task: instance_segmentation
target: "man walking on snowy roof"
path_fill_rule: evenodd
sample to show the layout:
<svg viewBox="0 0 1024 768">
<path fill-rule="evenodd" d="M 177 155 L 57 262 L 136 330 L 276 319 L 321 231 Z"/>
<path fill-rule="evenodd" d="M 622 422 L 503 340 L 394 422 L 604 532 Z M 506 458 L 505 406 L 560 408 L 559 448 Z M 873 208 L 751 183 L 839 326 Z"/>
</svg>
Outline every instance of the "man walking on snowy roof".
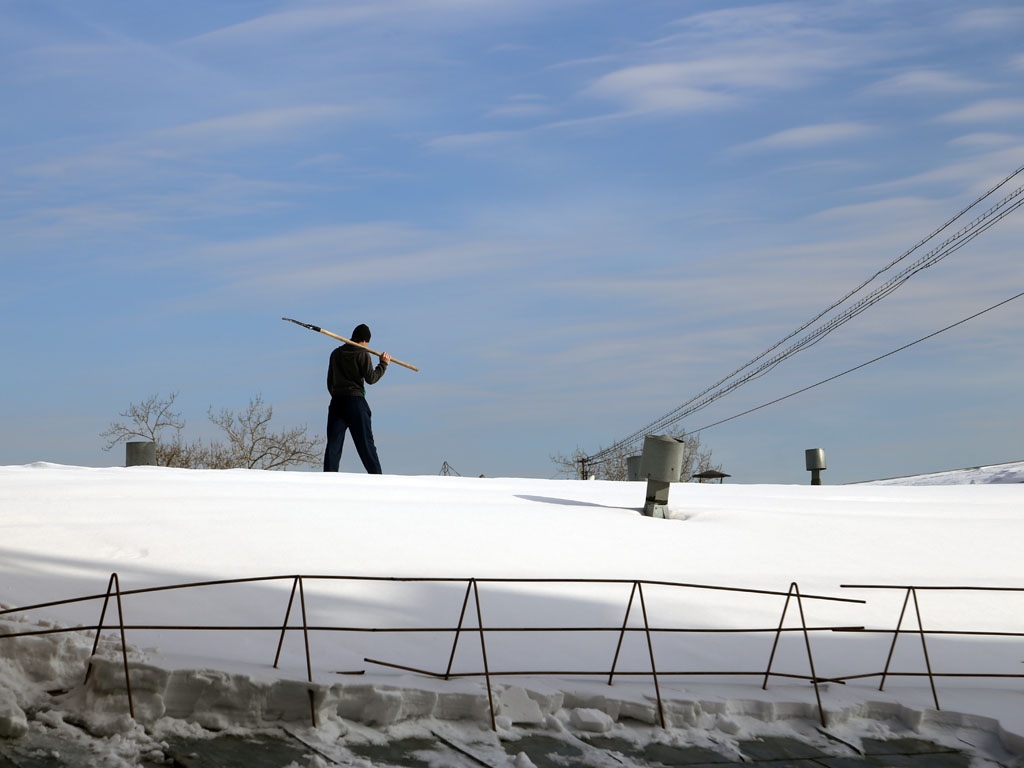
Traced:
<svg viewBox="0 0 1024 768">
<path fill-rule="evenodd" d="M 374 367 L 366 347 L 371 337 L 370 329 L 363 323 L 354 328 L 351 342 L 338 347 L 331 353 L 327 378 L 327 388 L 331 395 L 327 426 L 327 443 L 324 458 L 324 472 L 339 472 L 343 445 L 347 431 L 351 431 L 354 444 L 365 469 L 369 474 L 381 474 L 382 470 L 375 446 L 371 425 L 371 412 L 365 397 L 365 384 L 374 384 L 383 376 L 391 359 L 388 353 L 381 353 L 378 365 Z"/>
</svg>

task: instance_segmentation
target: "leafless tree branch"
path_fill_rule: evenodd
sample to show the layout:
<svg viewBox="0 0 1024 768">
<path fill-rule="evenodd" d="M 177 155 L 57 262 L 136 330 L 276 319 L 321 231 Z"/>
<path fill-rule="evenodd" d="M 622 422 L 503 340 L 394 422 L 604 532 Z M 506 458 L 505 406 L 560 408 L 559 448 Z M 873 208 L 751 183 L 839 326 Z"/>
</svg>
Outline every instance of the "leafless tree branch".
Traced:
<svg viewBox="0 0 1024 768">
<path fill-rule="evenodd" d="M 186 423 L 178 412 L 171 410 L 177 396 L 176 392 L 165 398 L 155 395 L 139 403 L 133 403 L 120 415 L 128 421 L 115 421 L 100 435 L 108 440 L 104 450 L 109 450 L 118 444 L 136 438 L 156 443 L 157 465 L 172 467 L 215 469 L 233 468 L 284 469 L 289 467 L 318 464 L 322 456 L 319 440 L 309 436 L 306 426 L 289 428 L 274 433 L 269 429 L 274 410 L 259 395 L 251 399 L 247 408 L 237 411 L 223 409 L 215 414 L 212 407 L 208 410 L 209 419 L 225 433 L 226 442 L 212 441 L 206 444 L 201 440 L 186 442 L 182 434 Z M 167 430 L 172 430 L 171 436 L 166 438 Z"/>
</svg>

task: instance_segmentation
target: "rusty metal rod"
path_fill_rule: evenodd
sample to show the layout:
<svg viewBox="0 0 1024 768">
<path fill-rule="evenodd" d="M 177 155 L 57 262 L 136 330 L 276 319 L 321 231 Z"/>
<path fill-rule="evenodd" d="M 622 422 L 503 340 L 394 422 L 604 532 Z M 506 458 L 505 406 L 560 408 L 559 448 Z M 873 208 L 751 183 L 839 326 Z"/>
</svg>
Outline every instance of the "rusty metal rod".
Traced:
<svg viewBox="0 0 1024 768">
<path fill-rule="evenodd" d="M 312 685 L 313 679 L 310 650 L 306 605 L 302 578 L 298 576 L 298 580 L 305 649 L 307 673 L 307 678 L 310 685 L 308 692 L 312 724 L 315 729 L 317 726 L 317 721 L 314 701 L 315 697 Z"/>
<path fill-rule="evenodd" d="M 810 638 L 806 622 L 800 591 L 797 583 L 793 581 L 791 588 L 795 590 L 807 653 L 810 670 L 819 712 L 821 724 L 823 728 L 827 727 L 826 718 L 822 702 L 811 649 Z"/>
<path fill-rule="evenodd" d="M 280 625 L 182 625 L 160 624 L 125 624 L 126 630 L 211 631 L 280 631 Z M 452 633 L 456 628 L 451 627 L 365 627 L 309 625 L 309 632 L 416 633 Z M 621 632 L 621 627 L 598 627 L 574 626 L 570 627 L 487 627 L 487 633 L 568 633 Z M 677 628 L 649 627 L 651 633 L 702 634 L 760 634 L 777 632 L 776 628 Z M 24 631 L 0 635 L 0 639 L 28 636 L 94 631 L 96 626 L 69 627 Z M 808 627 L 809 631 L 857 632 L 891 634 L 891 630 L 867 630 L 849 627 Z M 627 627 L 625 632 L 644 632 L 648 630 L 643 627 Z M 803 627 L 789 627 L 780 631 L 797 633 L 803 631 Z M 119 624 L 104 624 L 102 630 L 119 629 Z M 901 634 L 920 634 L 915 630 L 901 630 Z M 944 634 L 939 630 L 926 630 L 926 634 Z M 979 632 L 974 634 L 984 636 L 991 633 Z"/>
<path fill-rule="evenodd" d="M 280 625 L 183 625 L 161 624 L 124 624 L 125 630 L 138 631 L 255 631 L 281 632 Z M 311 632 L 395 633 L 424 633 L 441 634 L 456 631 L 451 627 L 370 627 L 309 625 L 307 629 Z M 621 632 L 621 627 L 575 626 L 569 627 L 487 627 L 487 633 L 574 633 Z M 776 628 L 695 628 L 649 627 L 651 633 L 678 634 L 748 634 L 776 632 Z M 0 634 L 0 639 L 33 636 L 96 631 L 97 625 L 20 631 L 12 633 Z M 858 632 L 869 632 L 890 634 L 891 630 L 867 630 L 857 627 L 808 627 L 809 631 Z M 644 632 L 648 630 L 643 627 L 626 627 L 625 632 Z M 781 632 L 803 632 L 801 627 L 782 628 Z M 119 629 L 119 624 L 103 625 L 99 628 L 103 630 Z M 944 634 L 939 630 L 927 630 L 925 634 Z M 903 630 L 900 632 L 918 634 L 916 630 Z M 974 634 L 984 636 L 992 633 L 979 632 Z"/>
<path fill-rule="evenodd" d="M 129 714 L 133 720 L 135 717 L 128 659 L 127 652 L 127 647 L 119 578 L 115 572 L 111 578 L 116 584 L 117 589 L 116 594 L 116 598 L 120 628 L 120 634 L 122 655 L 129 709 Z"/>
<path fill-rule="evenodd" d="M 975 630 L 952 630 L 928 629 L 922 631 L 927 635 L 975 636 L 998 637 L 1024 637 L 1024 632 L 993 631 Z M 894 630 L 878 628 L 850 627 L 848 628 L 833 628 L 831 631 L 885 634 L 893 634 Z M 915 630 L 911 629 L 905 630 L 895 630 L 899 634 L 918 634 L 923 630 Z"/>
<path fill-rule="evenodd" d="M 651 666 L 651 671 L 655 688 L 657 702 L 660 722 L 662 727 L 666 728 L 666 722 L 663 704 L 661 696 L 652 637 L 649 626 L 648 617 L 642 584 L 638 586 L 638 591 L 643 618 L 645 631 Z"/>
<path fill-rule="evenodd" d="M 289 599 L 284 620 L 281 627 L 281 632 L 273 665 L 274 669 L 278 667 L 279 660 L 283 645 L 286 631 L 298 583 L 298 577 L 295 577 Z"/>
<path fill-rule="evenodd" d="M 940 707 L 937 694 L 929 656 L 927 646 L 916 590 L 913 590 L 914 596 L 914 605 L 920 633 L 920 637 L 931 689 L 936 708 L 936 710 L 940 710 Z"/>
<path fill-rule="evenodd" d="M 628 628 L 627 626 L 634 598 L 638 585 L 634 581 L 630 594 L 625 615 L 621 629 L 614 656 L 611 670 L 608 676 L 608 685 L 612 685 L 615 672 L 623 641 L 626 632 Z"/>
<path fill-rule="evenodd" d="M 88 683 L 93 667 L 92 658 L 96 653 L 102 632 L 106 612 L 109 602 L 110 593 L 116 574 L 111 574 L 108 583 L 107 592 L 105 596 L 101 611 L 99 622 L 96 628 L 96 635 L 93 645 L 83 684 Z"/>
<path fill-rule="evenodd" d="M 1024 673 L 984 673 L 962 672 L 905 672 L 889 671 L 887 676 L 908 677 L 941 677 L 964 678 L 1000 678 L 1015 679 L 1024 678 Z M 880 676 L 883 672 L 872 672 L 853 675 L 846 675 L 834 679 L 837 681 L 859 679 Z"/>
<path fill-rule="evenodd" d="M 766 690 L 768 683 L 771 670 L 779 642 L 792 594 L 791 591 L 787 593 L 776 634 L 772 647 L 766 669 L 762 686 L 762 690 Z"/>
<path fill-rule="evenodd" d="M 125 590 L 121 592 L 123 597 L 166 591 L 224 585 L 256 583 L 297 579 L 297 574 L 210 580 Z M 467 577 L 410 577 L 343 575 L 319 575 L 303 575 L 305 580 L 344 581 L 373 581 L 423 583 L 428 582 L 438 583 L 467 582 Z M 477 583 L 566 584 L 632 584 L 637 580 L 621 579 L 520 578 L 477 578 Z M 769 590 L 655 580 L 640 580 L 641 584 L 752 594 L 786 596 L 785 592 Z M 109 596 L 106 592 L 92 595 L 10 608 L 0 610 L 0 616 L 8 614 L 102 599 Z M 804 595 L 804 599 L 809 599 L 858 604 L 866 604 L 866 600 L 817 595 Z"/>
<path fill-rule="evenodd" d="M 789 589 L 780 620 L 763 680 L 762 689 L 767 689 L 768 681 L 771 674 L 771 669 L 778 646 L 791 598 L 795 593 L 801 622 L 801 628 L 803 632 L 811 675 L 809 679 L 814 686 L 821 725 L 826 728 L 826 719 L 818 685 L 819 680 L 815 671 L 808 630 L 800 592 L 797 582 L 792 582 Z"/>
<path fill-rule="evenodd" d="M 538 676 L 581 676 L 602 679 L 608 674 L 605 670 L 561 670 L 557 669 L 535 670 L 492 670 L 488 672 L 493 677 Z M 658 670 L 659 677 L 709 676 L 714 677 L 736 676 L 759 677 L 764 673 L 760 670 L 743 671 L 695 670 Z M 445 672 L 436 672 L 406 665 L 365 657 L 364 661 L 371 664 L 417 673 L 429 677 L 441 679 L 445 677 Z M 807 681 L 815 679 L 804 674 L 776 672 L 772 676 Z M 616 671 L 618 676 L 651 677 L 651 670 Z M 485 675 L 485 671 L 463 671 L 450 673 L 451 678 L 470 677 L 480 677 Z M 843 682 L 837 678 L 817 678 L 822 682 Z"/>
<path fill-rule="evenodd" d="M 478 620 L 479 636 L 488 694 L 492 730 L 497 731 L 496 720 L 494 709 L 494 705 L 489 667 L 486 650 L 485 638 L 478 586 L 475 580 L 472 583 Z"/>
<path fill-rule="evenodd" d="M 470 591 L 472 586 L 472 582 L 467 582 L 467 586 L 461 609 L 457 628 L 455 630 L 455 635 L 453 641 L 451 652 L 447 669 L 450 671 L 453 664 L 460 635 L 470 595 Z"/>
<path fill-rule="evenodd" d="M 904 600 L 899 617 L 896 629 L 893 634 L 893 638 L 889 651 L 880 683 L 879 691 L 883 690 L 887 675 L 890 667 L 902 624 L 909 604 L 912 588 L 908 588 Z"/>
<path fill-rule="evenodd" d="M 870 584 L 841 584 L 840 588 L 860 589 L 908 590 L 913 589 L 924 591 L 983 591 L 1006 592 L 1024 592 L 1024 587 L 975 586 L 961 585 L 892 585 Z"/>
</svg>

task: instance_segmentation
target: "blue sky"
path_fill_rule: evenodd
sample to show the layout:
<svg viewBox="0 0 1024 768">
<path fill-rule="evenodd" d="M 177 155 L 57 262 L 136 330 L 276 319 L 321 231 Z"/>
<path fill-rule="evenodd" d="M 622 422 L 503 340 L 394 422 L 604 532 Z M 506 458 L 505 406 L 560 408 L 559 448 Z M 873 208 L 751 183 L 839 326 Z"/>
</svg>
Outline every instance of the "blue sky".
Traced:
<svg viewBox="0 0 1024 768">
<path fill-rule="evenodd" d="M 175 391 L 191 437 L 214 437 L 206 409 L 242 408 L 257 394 L 274 407 L 274 422 L 323 432 L 330 339 L 281 321 L 285 315 L 346 335 L 361 321 L 373 329 L 372 346 L 419 366 L 419 374 L 395 366 L 368 392 L 384 471 L 433 475 L 446 461 L 462 474 L 554 476 L 551 455 L 597 451 L 662 416 L 779 340 L 884 266 L 1024 163 L 1024 11 L 1019 2 L 883 1 L 761 3 L 570 0 L 375 0 L 371 2 L 60 2 L 9 0 L 0 4 L 0 311 L 3 321 L 0 465 L 41 461 L 100 466 L 122 463 L 123 452 L 104 453 L 99 433 L 131 402 Z M 702 441 L 737 482 L 805 483 L 804 449 L 826 448 L 825 482 L 843 482 L 1021 459 L 1022 299 L 812 392 L 701 432 Z M 1024 291 L 1024 212 L 1013 214 L 820 342 L 678 425 L 694 430 L 829 377 Z M 1022 174 L 976 212 L 1024 183 Z M 362 471 L 350 449 L 341 468 Z"/>
</svg>

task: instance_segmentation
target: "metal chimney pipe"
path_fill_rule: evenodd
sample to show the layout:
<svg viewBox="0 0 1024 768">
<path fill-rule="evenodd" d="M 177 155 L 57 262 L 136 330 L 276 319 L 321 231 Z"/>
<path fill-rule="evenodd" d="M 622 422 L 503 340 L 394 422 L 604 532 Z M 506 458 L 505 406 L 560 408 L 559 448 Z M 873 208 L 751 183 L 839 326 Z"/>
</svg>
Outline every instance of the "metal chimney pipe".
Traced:
<svg viewBox="0 0 1024 768">
<path fill-rule="evenodd" d="M 126 467 L 137 466 L 156 466 L 156 446 L 155 442 L 141 441 L 126 442 Z"/>
<path fill-rule="evenodd" d="M 824 449 L 819 448 L 805 450 L 805 461 L 806 469 L 812 473 L 811 485 L 821 485 L 821 479 L 820 472 L 826 469 L 825 454 Z"/>
<path fill-rule="evenodd" d="M 648 516 L 664 518 L 667 508 L 670 483 L 680 481 L 684 451 L 683 441 L 666 435 L 646 435 L 640 463 L 640 478 L 648 480 L 644 515 Z"/>
</svg>

